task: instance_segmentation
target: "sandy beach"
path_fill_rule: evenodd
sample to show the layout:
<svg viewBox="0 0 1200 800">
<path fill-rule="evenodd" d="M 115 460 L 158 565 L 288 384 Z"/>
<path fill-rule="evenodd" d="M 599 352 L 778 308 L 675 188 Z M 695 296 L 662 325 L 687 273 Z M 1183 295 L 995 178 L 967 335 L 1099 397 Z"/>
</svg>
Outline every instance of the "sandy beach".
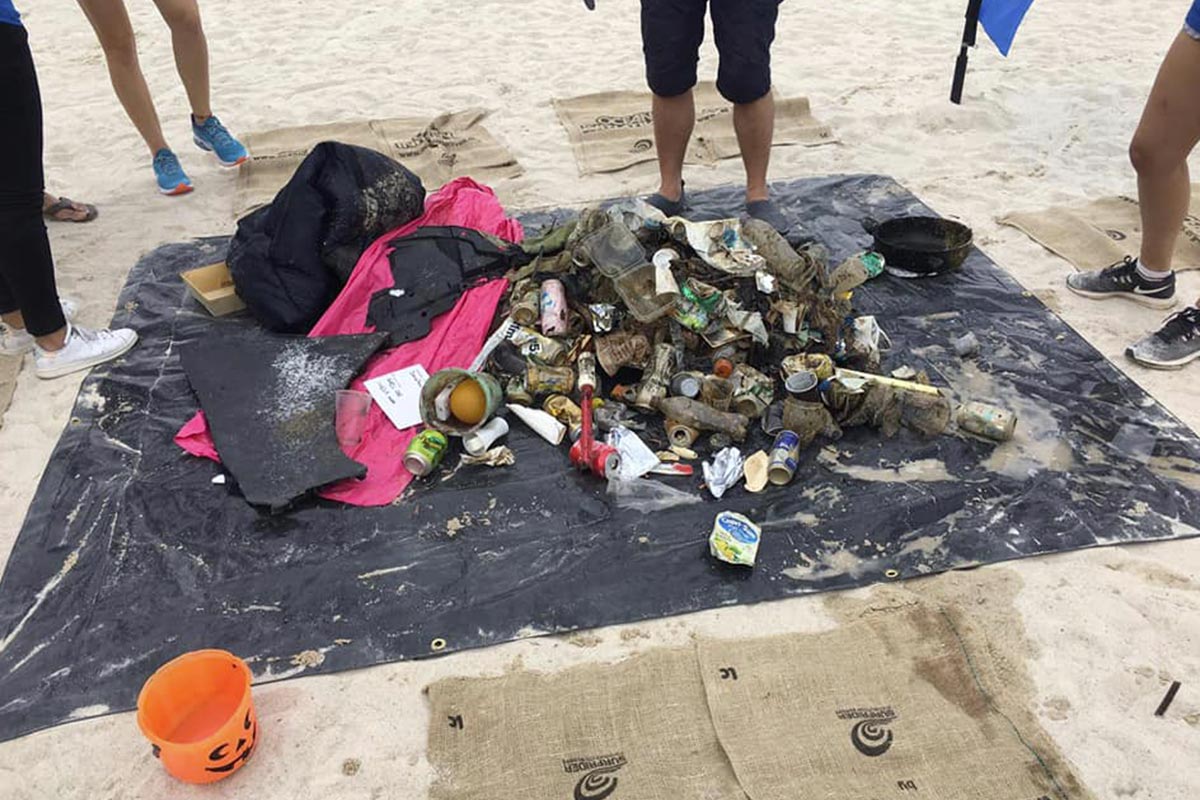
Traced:
<svg viewBox="0 0 1200 800">
<path fill-rule="evenodd" d="M 1126 150 L 1159 63 L 1181 23 L 1187 4 L 1115 0 L 1102 10 L 1083 0 L 1036 3 L 1007 61 L 985 39 L 974 54 L 963 107 L 947 101 L 966 0 L 876 0 L 822 5 L 789 0 L 781 7 L 774 82 L 783 95 L 805 95 L 841 140 L 838 145 L 774 150 L 773 179 L 841 173 L 888 173 L 937 210 L 973 226 L 980 247 L 1193 430 L 1200 430 L 1200 365 L 1179 373 L 1152 372 L 1132 365 L 1122 356 L 1125 346 L 1160 324 L 1163 313 L 1124 304 L 1096 305 L 1068 293 L 1063 281 L 1073 267 L 996 219 L 1010 212 L 1136 191 Z M 653 191 L 657 175 L 650 165 L 610 175 L 581 177 L 550 98 L 644 86 L 637 6 L 632 0 L 601 0 L 590 15 L 578 0 L 448 3 L 385 0 L 375 4 L 201 0 L 211 53 L 214 110 L 234 132 L 362 118 L 421 116 L 476 106 L 491 110 L 487 126 L 521 160 L 525 174 L 493 187 L 510 211 Z M 909 590 L 969 607 L 1019 651 L 1035 688 L 1029 705 L 1097 797 L 1137 800 L 1193 800 L 1200 790 L 1200 544 L 1186 541 L 1072 553 L 916 581 Z M 0 745 L 0 797 L 30 798 L 423 798 L 433 777 L 425 756 L 428 711 L 421 688 L 446 675 L 493 675 L 518 667 L 549 670 L 689 641 L 690 637 L 817 631 L 839 624 L 828 597 L 814 597 L 712 611 L 571 637 L 534 639 L 438 659 L 271 684 L 256 691 L 264 737 L 254 759 L 231 780 L 208 788 L 186 787 L 163 773 L 129 713 L 78 722 Z M 167 134 L 197 186 L 192 196 L 166 199 L 155 191 L 147 152 L 112 94 L 100 47 L 77 4 L 20 2 L 39 71 L 46 123 L 47 188 L 100 206 L 101 217 L 89 225 L 50 225 L 62 293 L 80 301 L 83 324 L 105 325 L 132 264 L 158 244 L 233 232 L 232 198 L 236 177 L 190 145 L 187 102 L 172 61 L 169 33 L 149 0 L 128 0 L 144 68 Z M 0 567 L 5 563 L 51 451 L 69 418 L 81 377 L 40 383 L 27 364 L 0 433 Z M 735 159 L 685 176 L 696 189 L 744 181 L 739 163 Z M 1152 714 L 1171 680 L 1184 685 L 1167 719 Z M 1200 297 L 1200 270 L 1180 277 L 1182 299 Z M 713 76 L 717 57 L 710 36 L 702 52 L 701 75 Z"/>
</svg>

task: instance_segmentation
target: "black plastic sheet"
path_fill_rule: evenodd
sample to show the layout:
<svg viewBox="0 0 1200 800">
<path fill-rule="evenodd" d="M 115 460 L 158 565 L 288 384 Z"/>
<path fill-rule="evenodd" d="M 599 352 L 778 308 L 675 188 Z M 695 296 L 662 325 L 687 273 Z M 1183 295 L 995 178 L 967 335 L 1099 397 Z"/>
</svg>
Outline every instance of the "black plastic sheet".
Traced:
<svg viewBox="0 0 1200 800">
<path fill-rule="evenodd" d="M 910 364 L 964 398 L 997 400 L 1022 414 L 1017 442 L 1003 447 L 953 435 L 926 441 L 905 430 L 889 441 L 869 429 L 854 429 L 833 446 L 806 450 L 794 485 L 755 496 L 742 491 L 649 515 L 612 506 L 599 480 L 570 470 L 566 447 L 554 449 L 516 422 L 509 440 L 518 463 L 505 469 L 463 468 L 417 486 L 396 506 L 363 510 L 310 499 L 283 516 L 257 513 L 230 488 L 211 484 L 221 467 L 180 453 L 171 438 L 197 407 L 177 355 L 179 346 L 219 329 L 249 325 L 248 318 L 213 320 L 188 297 L 177 273 L 219 257 L 224 239 L 161 247 L 133 268 L 115 323 L 138 328 L 143 342 L 125 359 L 90 376 L 43 478 L 0 585 L 0 739 L 134 705 L 140 684 L 161 663 L 187 650 L 220 646 L 247 658 L 259 681 L 342 670 L 540 635 L 857 586 L 1010 559 L 1105 545 L 1200 535 L 1200 440 L 982 254 L 973 252 L 961 273 L 916 281 L 881 276 L 855 295 L 858 312 L 876 315 L 893 343 L 884 368 Z M 829 246 L 835 261 L 870 243 L 857 220 L 929 211 L 888 177 L 862 176 L 799 181 L 775 187 L 778 200 Z M 765 528 L 754 570 L 718 564 L 707 555 L 707 533 L 718 510 L 741 511 Z M 700 212 L 737 214 L 740 188 L 698 193 L 693 200 Z M 977 362 L 958 359 L 949 340 L 973 330 L 983 345 Z M 565 212 L 529 215 L 530 230 L 569 216 Z M 660 480 L 700 494 L 698 478 Z M 761 433 L 745 451 L 767 445 Z"/>
</svg>

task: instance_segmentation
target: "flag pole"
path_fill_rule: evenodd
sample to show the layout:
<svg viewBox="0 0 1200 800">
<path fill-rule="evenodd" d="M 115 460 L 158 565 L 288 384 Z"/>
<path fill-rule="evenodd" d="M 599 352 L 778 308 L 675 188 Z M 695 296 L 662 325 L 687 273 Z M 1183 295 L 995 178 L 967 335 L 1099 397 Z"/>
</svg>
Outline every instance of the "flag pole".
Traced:
<svg viewBox="0 0 1200 800">
<path fill-rule="evenodd" d="M 975 47 L 980 13 L 983 0 L 969 0 L 962 42 L 954 74 L 951 95 L 951 102 L 955 104 L 961 104 L 970 48 Z"/>
</svg>

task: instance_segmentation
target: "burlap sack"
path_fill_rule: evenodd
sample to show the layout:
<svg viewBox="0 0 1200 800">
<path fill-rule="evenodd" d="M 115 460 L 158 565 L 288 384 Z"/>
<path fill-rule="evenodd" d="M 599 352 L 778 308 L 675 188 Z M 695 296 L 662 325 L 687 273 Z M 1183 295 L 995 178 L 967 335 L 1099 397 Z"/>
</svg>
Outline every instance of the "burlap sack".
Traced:
<svg viewBox="0 0 1200 800">
<path fill-rule="evenodd" d="M 1080 207 L 1055 207 L 1035 212 L 1010 214 L 999 220 L 1003 224 L 1017 228 L 1051 251 L 1067 260 L 1080 270 L 1096 270 L 1117 262 L 1127 255 L 1138 256 L 1142 236 L 1140 210 L 1137 200 L 1129 197 L 1107 197 Z M 1188 216 L 1176 245 L 1174 267 L 1178 270 L 1200 269 L 1200 218 Z M 1192 186 L 1192 208 L 1200 210 L 1200 183 Z"/>
<path fill-rule="evenodd" d="M 640 163 L 655 160 L 650 93 L 634 91 L 612 91 L 553 101 L 558 117 L 566 130 L 582 175 L 619 171 Z M 732 106 L 720 96 L 713 82 L 704 82 L 695 88 L 696 126 L 686 157 L 686 163 L 710 165 L 722 159 L 738 156 L 740 152 L 732 122 Z M 836 141 L 831 129 L 813 118 L 808 98 L 777 99 L 774 146 L 795 145 L 815 146 Z"/>
<path fill-rule="evenodd" d="M 885 614 L 870 622 L 845 626 L 830 633 L 739 641 L 702 641 L 697 648 L 713 723 L 743 789 L 752 800 L 875 800 L 886 797 L 918 797 L 927 800 L 1089 800 L 1092 796 L 1077 783 L 1052 743 L 1020 703 L 1013 704 L 989 659 L 989 649 L 960 631 L 938 610 L 918 605 L 915 610 Z"/>
<path fill-rule="evenodd" d="M 331 140 L 370 148 L 388 155 L 416 173 L 430 192 L 456 177 L 469 176 L 486 183 L 520 175 L 522 169 L 512 154 L 481 124 L 487 113 L 477 109 L 441 115 L 437 118 L 364 120 L 288 128 L 245 134 L 244 141 L 254 158 L 240 167 L 234 203 L 234 216 L 239 217 L 270 202 L 291 177 L 298 165 L 319 142 Z"/>
<path fill-rule="evenodd" d="M 496 679 L 451 679 L 428 687 L 432 718 L 427 753 L 439 776 L 430 793 L 434 800 L 494 800 L 498 797 L 543 800 L 744 800 L 744 795 L 715 736 L 693 649 L 660 650 L 613 665 L 589 665 L 550 675 L 515 673 Z"/>
<path fill-rule="evenodd" d="M 17 356 L 6 356 L 0 355 L 0 427 L 2 427 L 4 415 L 10 405 L 16 386 L 16 381 L 23 362 L 23 357 Z"/>
<path fill-rule="evenodd" d="M 484 184 L 518 176 L 524 171 L 513 155 L 482 124 L 488 113 L 482 110 L 472 109 L 464 111 L 443 114 L 431 120 L 397 119 L 379 120 L 374 124 L 389 147 L 389 154 L 417 174 L 431 191 L 458 177 L 470 177 Z"/>
</svg>

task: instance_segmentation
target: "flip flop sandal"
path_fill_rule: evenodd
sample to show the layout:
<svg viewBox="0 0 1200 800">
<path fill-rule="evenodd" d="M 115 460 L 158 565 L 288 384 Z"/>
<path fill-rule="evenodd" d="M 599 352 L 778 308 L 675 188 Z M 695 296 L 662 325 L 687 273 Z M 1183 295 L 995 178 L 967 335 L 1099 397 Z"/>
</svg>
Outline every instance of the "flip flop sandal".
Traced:
<svg viewBox="0 0 1200 800">
<path fill-rule="evenodd" d="M 94 205 L 76 202 L 66 197 L 58 197 L 55 203 L 43 210 L 44 216 L 51 220 L 61 222 L 85 223 L 95 220 L 98 215 L 98 209 Z M 80 219 L 69 217 L 59 216 L 66 211 L 75 213 L 84 212 L 84 217 Z"/>
</svg>

